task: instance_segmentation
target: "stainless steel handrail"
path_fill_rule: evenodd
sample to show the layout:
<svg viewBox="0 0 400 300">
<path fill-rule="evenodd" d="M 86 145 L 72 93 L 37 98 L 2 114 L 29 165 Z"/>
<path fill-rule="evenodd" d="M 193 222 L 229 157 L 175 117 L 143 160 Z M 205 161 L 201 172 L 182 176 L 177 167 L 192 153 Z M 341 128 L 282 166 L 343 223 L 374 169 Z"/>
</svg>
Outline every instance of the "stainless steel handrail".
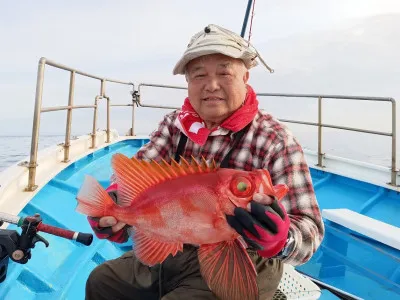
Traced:
<svg viewBox="0 0 400 300">
<path fill-rule="evenodd" d="M 135 119 L 135 107 L 139 107 L 169 109 L 177 109 L 180 107 L 157 105 L 151 105 L 142 103 L 141 98 L 142 87 L 153 87 L 174 89 L 187 90 L 187 87 L 149 83 L 140 83 L 136 92 L 133 82 L 120 81 L 97 76 L 77 70 L 44 58 L 39 59 L 36 90 L 30 157 L 30 161 L 28 165 L 29 172 L 28 183 L 25 191 L 33 191 L 38 187 L 35 185 L 40 119 L 40 113 L 63 110 L 67 110 L 67 115 L 66 130 L 64 148 L 64 158 L 63 162 L 69 162 L 69 152 L 71 132 L 72 114 L 72 109 L 85 108 L 94 108 L 92 136 L 92 148 L 96 148 L 96 133 L 98 101 L 102 99 L 107 99 L 107 138 L 106 142 L 110 143 L 110 107 L 125 106 L 132 106 L 132 119 L 131 136 L 135 135 L 134 127 Z M 269 93 L 258 93 L 258 97 L 282 97 L 313 98 L 318 99 L 318 122 L 310 122 L 297 120 L 279 119 L 280 121 L 284 122 L 315 126 L 318 126 L 318 161 L 317 166 L 323 167 L 322 136 L 322 128 L 325 127 L 366 133 L 386 136 L 390 136 L 392 141 L 391 166 L 391 180 L 388 184 L 397 186 L 396 178 L 399 171 L 396 167 L 396 101 L 392 98 L 378 97 L 331 95 L 305 94 Z M 326 124 L 322 122 L 322 99 L 333 99 L 392 102 L 392 128 L 391 132 L 382 132 L 349 127 Z M 42 101 L 45 65 L 47 65 L 70 72 L 70 81 L 68 102 L 67 106 L 46 107 L 42 109 Z M 76 74 L 95 79 L 101 81 L 100 90 L 100 94 L 95 97 L 94 105 L 73 105 L 75 81 Z M 132 102 L 125 104 L 111 104 L 110 98 L 105 93 L 105 82 L 109 82 L 132 86 Z"/>
<path fill-rule="evenodd" d="M 72 114 L 72 109 L 87 108 L 93 108 L 94 110 L 92 138 L 92 148 L 95 148 L 97 115 L 98 101 L 101 99 L 107 99 L 107 138 L 106 142 L 110 143 L 110 98 L 105 93 L 105 86 L 106 82 L 115 83 L 125 85 L 130 85 L 134 90 L 134 83 L 123 81 L 100 77 L 84 72 L 47 59 L 43 57 L 39 61 L 38 68 L 36 89 L 34 114 L 32 130 L 32 135 L 30 157 L 30 161 L 27 166 L 29 170 L 28 180 L 28 184 L 24 191 L 32 191 L 36 190 L 37 186 L 35 182 L 37 162 L 38 144 L 39 137 L 40 119 L 41 113 L 54 111 L 67 110 L 67 115 L 66 130 L 64 146 L 64 158 L 63 162 L 69 162 L 69 152 L 71 132 Z M 45 65 L 50 66 L 70 72 L 69 94 L 68 101 L 68 106 L 42 107 L 43 86 L 44 82 Z M 75 82 L 76 74 L 95 79 L 100 81 L 100 94 L 96 96 L 94 105 L 73 105 Z"/>
<path fill-rule="evenodd" d="M 388 97 L 353 96 L 340 95 L 306 94 L 271 93 L 257 93 L 257 96 L 296 98 L 314 98 L 318 99 L 318 123 L 312 122 L 284 119 L 278 119 L 283 122 L 301 124 L 305 125 L 318 126 L 318 161 L 317 166 L 324 167 L 322 162 L 324 154 L 322 151 L 322 127 L 331 128 L 365 133 L 386 136 L 390 136 L 392 144 L 391 155 L 391 178 L 390 185 L 397 186 L 397 180 L 396 176 L 399 171 L 396 167 L 396 102 L 394 98 Z M 392 117 L 392 125 L 391 132 L 383 132 L 350 127 L 327 124 L 322 122 L 322 99 L 354 100 L 361 101 L 368 101 L 389 102 L 391 103 Z M 167 85 L 163 85 L 147 83 L 140 83 L 138 86 L 139 95 L 137 104 L 142 107 L 159 108 L 176 109 L 176 107 L 153 105 L 146 105 L 141 102 L 140 93 L 142 85 L 143 86 L 164 88 L 187 89 L 186 87 Z"/>
<path fill-rule="evenodd" d="M 315 125 L 318 126 L 318 166 L 323 168 L 322 160 L 323 156 L 322 149 L 322 127 L 323 127 L 354 131 L 385 136 L 391 136 L 392 147 L 391 160 L 391 180 L 389 184 L 397 187 L 396 178 L 397 174 L 399 171 L 396 167 L 396 99 L 389 97 L 380 97 L 358 96 L 332 95 L 301 94 L 287 94 L 265 93 L 259 93 L 258 96 L 281 97 L 289 97 L 312 98 L 318 98 L 318 123 Z M 322 99 L 332 99 L 366 101 L 391 102 L 392 118 L 391 122 L 392 126 L 390 133 L 348 127 L 324 124 L 322 122 Z M 302 124 L 297 121 L 287 120 L 285 121 L 289 122 Z"/>
</svg>

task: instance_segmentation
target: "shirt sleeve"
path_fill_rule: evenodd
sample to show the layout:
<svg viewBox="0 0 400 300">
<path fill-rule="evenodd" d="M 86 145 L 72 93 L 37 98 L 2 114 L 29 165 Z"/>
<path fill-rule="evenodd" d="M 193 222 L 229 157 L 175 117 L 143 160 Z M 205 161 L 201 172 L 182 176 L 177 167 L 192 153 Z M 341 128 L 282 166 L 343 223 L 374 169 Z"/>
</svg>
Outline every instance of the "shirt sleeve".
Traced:
<svg viewBox="0 0 400 300">
<path fill-rule="evenodd" d="M 316 251 L 321 243 L 324 235 L 324 226 L 314 190 L 309 168 L 306 162 L 302 148 L 292 135 L 286 135 L 276 144 L 272 155 L 269 157 L 264 166 L 269 170 L 273 184 L 286 184 L 289 188 L 287 195 L 280 200 L 290 218 L 291 222 L 289 230 L 295 240 L 293 249 L 289 256 L 284 259 L 284 262 L 295 266 L 306 263 Z"/>
</svg>

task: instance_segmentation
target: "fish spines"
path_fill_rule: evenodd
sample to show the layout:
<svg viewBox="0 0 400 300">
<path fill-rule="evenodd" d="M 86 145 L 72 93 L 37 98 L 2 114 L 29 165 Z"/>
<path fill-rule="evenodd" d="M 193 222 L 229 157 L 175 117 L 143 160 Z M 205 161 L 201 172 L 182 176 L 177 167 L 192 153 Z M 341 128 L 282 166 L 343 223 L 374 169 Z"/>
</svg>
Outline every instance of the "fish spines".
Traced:
<svg viewBox="0 0 400 300">
<path fill-rule="evenodd" d="M 149 171 L 149 168 L 147 167 L 148 163 L 147 162 L 143 160 L 139 161 L 139 160 L 135 158 L 133 159 L 134 163 L 135 164 L 131 164 L 132 168 L 136 171 L 138 175 L 143 181 L 149 185 L 154 185 L 158 183 L 152 176 L 144 176 L 145 174 L 148 175 L 152 173 L 150 172 L 143 172 L 144 170 L 142 169 Z"/>
<path fill-rule="evenodd" d="M 160 163 L 158 163 L 154 160 L 152 160 L 153 168 L 157 170 L 158 174 L 162 173 L 164 176 L 163 180 L 177 178 L 181 176 L 185 176 L 191 174 L 207 173 L 219 169 L 217 168 L 214 158 L 211 163 L 212 164 L 208 164 L 204 157 L 201 158 L 201 163 L 199 163 L 197 159 L 192 155 L 190 164 L 183 156 L 180 156 L 180 160 L 179 164 L 174 158 L 171 158 L 171 163 L 166 162 L 165 159 L 162 158 Z"/>
<path fill-rule="evenodd" d="M 179 175 L 183 176 L 187 175 L 187 172 L 185 170 L 183 165 L 178 163 L 175 159 L 172 158 L 171 161 L 171 165 L 176 173 Z"/>
<path fill-rule="evenodd" d="M 171 158 L 171 163 L 168 163 L 165 159 L 161 158 L 158 162 L 154 159 L 148 161 L 146 160 L 139 160 L 138 158 L 134 157 L 129 158 L 122 154 L 114 154 L 112 165 L 115 171 L 116 179 L 117 183 L 119 184 L 122 196 L 122 201 L 124 205 L 131 204 L 143 192 L 147 189 L 165 181 L 196 174 L 208 173 L 217 170 L 214 159 L 211 164 L 208 164 L 204 157 L 202 157 L 200 163 L 192 154 L 190 163 L 181 156 L 179 164 L 175 159 Z"/>
<path fill-rule="evenodd" d="M 191 155 L 191 160 L 192 158 L 191 165 L 196 171 L 196 173 L 202 170 L 201 167 L 201 166 L 194 157 L 195 156 Z"/>
<path fill-rule="evenodd" d="M 201 167 L 204 172 L 208 172 L 212 171 L 212 167 L 211 169 L 204 157 L 202 155 L 201 162 Z"/>
<path fill-rule="evenodd" d="M 161 163 L 160 163 L 154 160 L 152 160 L 153 164 L 153 167 L 158 173 L 161 177 L 161 179 L 162 181 L 167 179 L 171 179 L 172 178 L 171 176 L 165 168 L 163 168 L 161 164 L 165 165 L 167 164 L 164 159 Z"/>
<path fill-rule="evenodd" d="M 195 171 L 192 167 L 190 163 L 182 156 L 180 154 L 180 159 L 181 165 L 185 170 L 186 173 L 190 174 L 194 174 L 195 172 Z"/>
<path fill-rule="evenodd" d="M 172 164 L 167 163 L 162 157 L 162 161 L 165 166 L 167 172 L 169 172 L 171 180 L 172 178 L 176 178 L 179 177 L 177 172 L 174 169 L 172 165 Z"/>
</svg>

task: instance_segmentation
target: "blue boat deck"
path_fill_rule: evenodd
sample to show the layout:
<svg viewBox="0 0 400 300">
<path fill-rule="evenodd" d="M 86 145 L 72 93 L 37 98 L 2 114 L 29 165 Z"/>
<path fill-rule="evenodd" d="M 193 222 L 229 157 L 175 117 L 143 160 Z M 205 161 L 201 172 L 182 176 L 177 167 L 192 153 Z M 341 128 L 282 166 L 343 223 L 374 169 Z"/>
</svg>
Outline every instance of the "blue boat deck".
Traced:
<svg viewBox="0 0 400 300">
<path fill-rule="evenodd" d="M 0 299 L 84 299 L 85 282 L 88 275 L 93 268 L 106 260 L 116 258 L 131 248 L 131 241 L 121 245 L 94 238 L 92 245 L 86 246 L 41 232 L 41 235 L 50 242 L 48 249 L 40 242 L 32 250 L 32 257 L 27 264 L 21 265 L 10 261 L 6 280 L 0 284 Z M 326 236 L 319 250 L 307 264 L 297 267 L 298 271 L 303 272 L 312 277 L 365 299 L 400 299 L 400 251 L 394 249 L 348 230 L 336 224 L 326 221 Z M 76 202 L 75 196 L 86 173 L 94 176 L 104 187 L 108 186 L 111 173 L 110 157 L 117 152 L 131 157 L 148 139 L 122 141 L 99 150 L 88 156 L 72 164 L 61 172 L 42 189 L 23 210 L 19 216 L 33 215 L 38 212 L 42 217 L 44 223 L 83 232 L 91 232 L 85 216 L 75 212 Z M 321 208 L 347 208 L 396 226 L 400 226 L 400 218 L 395 218 L 400 210 L 400 195 L 395 192 L 379 187 L 311 168 L 312 179 Z M 340 299 L 324 289 L 321 299 Z M 8 229 L 15 229 L 15 225 L 10 225 Z"/>
</svg>

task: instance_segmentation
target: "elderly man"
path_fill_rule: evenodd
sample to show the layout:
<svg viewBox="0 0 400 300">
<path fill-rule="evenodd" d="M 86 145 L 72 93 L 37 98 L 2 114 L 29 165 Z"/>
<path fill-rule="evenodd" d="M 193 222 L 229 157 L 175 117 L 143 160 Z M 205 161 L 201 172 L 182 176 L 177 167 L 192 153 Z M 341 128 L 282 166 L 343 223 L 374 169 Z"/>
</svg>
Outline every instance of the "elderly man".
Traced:
<svg viewBox="0 0 400 300">
<path fill-rule="evenodd" d="M 227 216 L 228 223 L 241 234 L 249 246 L 247 250 L 256 268 L 260 299 L 271 299 L 281 279 L 284 262 L 297 265 L 307 262 L 315 252 L 322 241 L 324 230 L 320 212 L 314 192 L 308 167 L 305 161 L 301 147 L 291 133 L 272 116 L 259 110 L 256 94 L 248 83 L 250 69 L 257 64 L 257 58 L 268 68 L 256 50 L 249 46 L 248 42 L 236 34 L 218 26 L 211 24 L 192 37 L 183 56 L 175 66 L 173 73 L 185 75 L 188 85 L 188 96 L 181 109 L 166 115 L 156 131 L 152 133 L 150 141 L 135 154 L 138 159 L 170 160 L 171 156 L 178 160 L 180 155 L 186 158 L 203 156 L 207 161 L 213 160 L 222 167 L 248 170 L 264 168 L 269 171 L 274 184 L 285 183 L 289 188 L 289 192 L 279 203 L 268 195 L 256 194 L 248 210 L 236 208 L 234 216 Z M 185 245 L 183 252 L 167 258 L 163 264 L 152 267 L 144 266 L 131 251 L 118 258 L 98 266 L 89 276 L 86 288 L 86 299 L 217 299 L 201 276 L 195 245 Z M 124 242 L 128 239 L 127 226 L 111 217 L 104 217 L 99 219 L 88 219 L 98 237 L 117 242 Z M 118 203 L 118 189 L 115 183 L 109 187 L 108 191 Z"/>
</svg>

